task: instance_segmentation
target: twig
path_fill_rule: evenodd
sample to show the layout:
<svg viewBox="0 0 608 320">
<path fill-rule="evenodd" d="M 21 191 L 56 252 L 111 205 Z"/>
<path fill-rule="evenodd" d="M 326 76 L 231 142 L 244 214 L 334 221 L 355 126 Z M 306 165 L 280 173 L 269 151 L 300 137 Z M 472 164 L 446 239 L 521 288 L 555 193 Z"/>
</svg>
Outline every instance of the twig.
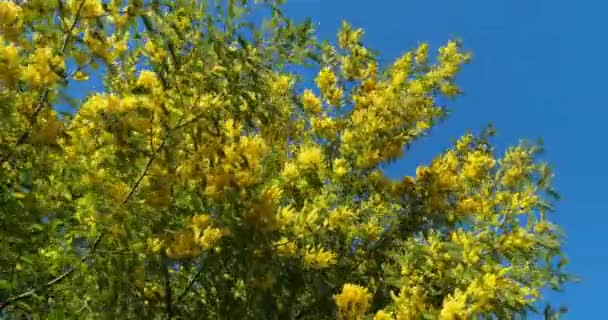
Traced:
<svg viewBox="0 0 608 320">
<path fill-rule="evenodd" d="M 25 292 L 15 296 L 9 298 L 5 301 L 0 303 L 0 310 L 18 301 L 29 297 L 39 292 L 43 288 L 47 288 L 52 286 L 60 282 L 66 278 L 73 273 L 76 269 L 75 267 L 71 267 L 71 268 L 55 278 L 45 284 L 41 287 L 31 289 Z M 84 257 L 80 261 L 80 263 L 83 263 L 91 257 L 95 252 L 99 244 L 102 240 L 106 233 L 102 233 L 96 240 L 91 248 L 91 251 Z"/>
<path fill-rule="evenodd" d="M 202 265 L 199 268 L 199 269 L 195 275 L 191 278 L 187 286 L 177 299 L 176 304 L 179 304 L 186 295 L 192 288 L 194 284 L 197 279 L 201 274 L 204 269 Z"/>
<path fill-rule="evenodd" d="M 170 320 L 173 318 L 172 301 L 172 292 L 170 280 L 170 275 L 168 270 L 169 266 L 164 266 L 163 270 L 165 281 L 165 299 L 167 319 Z"/>
</svg>

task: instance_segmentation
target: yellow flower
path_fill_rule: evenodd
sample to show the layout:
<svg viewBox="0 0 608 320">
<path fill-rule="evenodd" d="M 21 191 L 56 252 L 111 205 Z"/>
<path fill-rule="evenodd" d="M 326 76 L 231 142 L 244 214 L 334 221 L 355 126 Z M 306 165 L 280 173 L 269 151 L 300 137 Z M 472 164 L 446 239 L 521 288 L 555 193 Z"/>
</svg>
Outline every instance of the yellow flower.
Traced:
<svg viewBox="0 0 608 320">
<path fill-rule="evenodd" d="M 21 65 L 19 59 L 19 48 L 12 45 L 3 46 L 4 39 L 0 35 L 0 58 L 0 78 L 5 86 L 10 87 L 14 86 L 17 82 L 19 78 L 20 74 Z"/>
<path fill-rule="evenodd" d="M 282 177 L 286 180 L 290 182 L 292 182 L 299 176 L 299 172 L 298 168 L 296 164 L 289 162 L 291 163 L 286 163 L 281 174 Z"/>
<path fill-rule="evenodd" d="M 302 168 L 307 169 L 312 169 L 317 168 L 321 166 L 324 160 L 324 156 L 322 150 L 319 146 L 313 146 L 306 147 L 300 150 L 297 159 L 298 163 Z"/>
<path fill-rule="evenodd" d="M 19 17 L 21 13 L 21 7 L 11 1 L 2 1 L 0 4 L 0 25 L 9 25 L 14 23 Z"/>
<path fill-rule="evenodd" d="M 110 193 L 111 196 L 114 200 L 119 201 L 123 201 L 130 189 L 130 188 L 127 184 L 123 182 L 119 182 L 111 186 Z"/>
<path fill-rule="evenodd" d="M 347 208 L 340 207 L 331 211 L 328 218 L 327 218 L 325 223 L 330 230 L 335 230 L 342 229 L 345 225 L 345 224 L 350 218 L 354 216 L 354 213 Z"/>
<path fill-rule="evenodd" d="M 207 250 L 210 249 L 215 246 L 219 239 L 221 239 L 224 234 L 224 233 L 221 229 L 212 227 L 207 227 L 203 232 L 202 236 L 201 237 L 197 239 L 197 241 L 203 248 Z"/>
<path fill-rule="evenodd" d="M 337 78 L 333 71 L 328 66 L 320 71 L 316 79 L 317 86 L 318 86 L 324 98 L 328 101 L 333 105 L 339 105 L 343 95 L 343 90 L 337 86 Z"/>
<path fill-rule="evenodd" d="M 310 90 L 306 89 L 302 95 L 301 99 L 305 110 L 310 112 L 317 113 L 321 112 L 322 107 L 322 103 L 320 99 Z"/>
<path fill-rule="evenodd" d="M 164 246 L 164 242 L 161 239 L 157 238 L 148 238 L 147 243 L 147 247 L 150 252 L 155 253 L 159 252 L 162 248 Z"/>
<path fill-rule="evenodd" d="M 277 212 L 277 217 L 276 219 L 281 226 L 289 225 L 293 223 L 295 221 L 296 217 L 296 212 L 293 207 L 289 206 L 285 206 L 287 207 L 281 207 Z"/>
<path fill-rule="evenodd" d="M 346 160 L 343 158 L 338 158 L 333 161 L 333 166 L 334 174 L 339 177 L 341 177 L 347 174 L 348 173 L 348 169 Z"/>
<path fill-rule="evenodd" d="M 296 241 L 291 241 L 286 238 L 287 237 L 283 237 L 279 240 L 274 242 L 273 245 L 278 255 L 281 256 L 292 257 L 296 255 L 297 251 L 297 246 L 295 242 Z"/>
<path fill-rule="evenodd" d="M 325 96 L 328 91 L 335 85 L 337 81 L 337 77 L 329 67 L 326 67 L 320 71 L 316 79 L 317 86 Z"/>
<path fill-rule="evenodd" d="M 321 248 L 313 248 L 309 245 L 306 252 L 304 256 L 304 261 L 305 265 L 312 268 L 319 269 L 326 268 L 336 263 L 336 255 L 332 252 L 328 250 Z"/>
<path fill-rule="evenodd" d="M 89 78 L 87 74 L 81 71 L 79 71 L 73 76 L 74 80 L 79 81 L 85 81 Z"/>
<path fill-rule="evenodd" d="M 153 89 L 159 85 L 159 81 L 157 78 L 155 73 L 151 71 L 147 70 L 143 70 L 142 72 L 141 70 L 139 77 L 137 81 L 137 85 L 143 87 L 147 89 Z"/>
<path fill-rule="evenodd" d="M 383 310 L 379 310 L 375 315 L 373 319 L 374 320 L 392 320 L 393 318 L 392 314 Z"/>
<path fill-rule="evenodd" d="M 429 47 L 428 43 L 422 43 L 418 48 L 416 52 L 415 58 L 415 62 L 418 64 L 422 64 L 426 63 L 428 56 L 428 51 Z"/>
<path fill-rule="evenodd" d="M 90 18 L 99 16 L 103 14 L 104 12 L 101 2 L 98 0 L 68 0 L 68 7 L 73 11 L 71 12 L 76 12 L 80 9 L 80 13 L 83 18 Z"/>
<path fill-rule="evenodd" d="M 343 286 L 342 292 L 338 295 L 334 295 L 334 300 L 337 306 L 339 319 L 358 320 L 363 318 L 363 316 L 370 306 L 370 301 L 372 297 L 367 288 L 357 285 L 348 283 Z"/>
<path fill-rule="evenodd" d="M 466 311 L 466 295 L 462 293 L 458 288 L 453 294 L 449 295 L 444 299 L 442 308 L 440 313 L 439 320 L 454 320 L 465 319 Z"/>
<path fill-rule="evenodd" d="M 119 107 L 120 111 L 125 112 L 131 111 L 131 110 L 135 109 L 139 101 L 136 97 L 131 95 L 127 95 L 120 100 Z"/>
<path fill-rule="evenodd" d="M 29 63 L 22 75 L 23 79 L 32 87 L 39 87 L 45 85 L 49 85 L 59 80 L 61 74 L 65 72 L 65 62 L 60 56 L 53 56 L 51 48 L 45 47 L 43 48 L 37 48 L 30 58 Z"/>
<path fill-rule="evenodd" d="M 479 151 L 475 151 L 475 152 L 468 154 L 466 160 L 463 170 L 464 176 L 471 179 L 479 179 L 491 169 L 497 163 L 494 159 L 485 153 Z"/>
<path fill-rule="evenodd" d="M 288 75 L 279 75 L 271 84 L 272 90 L 276 93 L 280 95 L 287 93 L 291 87 L 292 83 L 292 78 Z"/>
<path fill-rule="evenodd" d="M 203 230 L 208 227 L 211 223 L 211 216 L 207 214 L 199 214 L 194 216 L 193 216 L 191 220 L 192 225 L 200 229 L 201 230 Z"/>
</svg>

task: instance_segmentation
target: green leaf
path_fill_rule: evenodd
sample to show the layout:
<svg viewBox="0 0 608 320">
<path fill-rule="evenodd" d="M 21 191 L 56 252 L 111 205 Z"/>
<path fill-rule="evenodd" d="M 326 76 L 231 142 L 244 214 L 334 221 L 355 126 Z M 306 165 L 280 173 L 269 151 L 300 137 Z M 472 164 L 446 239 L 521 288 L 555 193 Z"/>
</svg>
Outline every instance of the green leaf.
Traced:
<svg viewBox="0 0 608 320">
<path fill-rule="evenodd" d="M 0 290 L 6 291 L 11 289 L 12 285 L 11 284 L 8 280 L 2 279 L 0 279 Z"/>
</svg>

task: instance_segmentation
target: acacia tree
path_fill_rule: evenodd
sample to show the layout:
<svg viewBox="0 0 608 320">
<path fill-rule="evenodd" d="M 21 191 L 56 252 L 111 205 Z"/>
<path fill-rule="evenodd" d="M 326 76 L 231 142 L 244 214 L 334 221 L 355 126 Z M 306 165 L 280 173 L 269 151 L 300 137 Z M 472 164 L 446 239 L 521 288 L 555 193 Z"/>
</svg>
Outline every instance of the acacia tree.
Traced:
<svg viewBox="0 0 608 320">
<path fill-rule="evenodd" d="M 532 312 L 543 288 L 557 289 L 569 278 L 563 271 L 560 231 L 547 218 L 553 194 L 549 166 L 536 160 L 540 147 L 523 143 L 499 155 L 490 145 L 491 131 L 464 135 L 428 165 L 418 167 L 415 175 L 396 180 L 386 177 L 381 167 L 399 158 L 448 113 L 437 99 L 461 93 L 453 80 L 469 56 L 456 41 L 450 41 L 431 57 L 427 43 L 407 52 L 386 68 L 380 66 L 376 54 L 361 43 L 363 31 L 344 23 L 334 45 L 315 40 L 311 22 L 297 25 L 281 14 L 280 1 L 168 1 L 32 0 L 21 3 L 0 1 L 0 189 L 0 308 L 5 318 L 98 318 L 353 319 L 463 319 L 475 316 L 509 318 Z M 295 67 L 317 73 L 312 84 L 294 71 Z M 82 81 L 91 92 L 77 92 L 69 85 Z M 267 16 L 261 25 L 251 22 L 261 15 Z M 74 112 L 58 112 L 72 106 Z"/>
</svg>

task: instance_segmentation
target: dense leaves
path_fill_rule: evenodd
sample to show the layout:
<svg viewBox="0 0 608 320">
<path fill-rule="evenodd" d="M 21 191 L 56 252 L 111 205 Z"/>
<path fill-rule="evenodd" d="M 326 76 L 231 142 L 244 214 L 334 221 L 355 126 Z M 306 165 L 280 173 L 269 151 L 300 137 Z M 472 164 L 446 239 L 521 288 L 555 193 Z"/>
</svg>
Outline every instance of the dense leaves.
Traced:
<svg viewBox="0 0 608 320">
<path fill-rule="evenodd" d="M 548 218 L 554 193 L 549 166 L 535 160 L 540 147 L 525 142 L 500 153 L 490 147 L 491 130 L 463 136 L 415 175 L 396 180 L 386 177 L 381 167 L 396 160 L 448 113 L 438 100 L 460 94 L 454 78 L 470 56 L 451 40 L 433 56 L 427 43 L 411 50 L 384 69 L 374 53 L 362 43 L 363 31 L 344 23 L 334 44 L 316 42 L 310 21 L 298 26 L 281 13 L 280 1 L 33 0 L 21 2 L 0 1 L 0 303 L 4 318 L 129 318 L 322 319 L 462 319 L 476 316 L 508 318 L 533 310 L 544 288 L 559 289 L 568 276 L 562 272 L 561 234 Z M 314 84 L 301 75 L 315 72 Z M 251 22 L 262 16 L 266 17 L 261 24 Z"/>
</svg>

